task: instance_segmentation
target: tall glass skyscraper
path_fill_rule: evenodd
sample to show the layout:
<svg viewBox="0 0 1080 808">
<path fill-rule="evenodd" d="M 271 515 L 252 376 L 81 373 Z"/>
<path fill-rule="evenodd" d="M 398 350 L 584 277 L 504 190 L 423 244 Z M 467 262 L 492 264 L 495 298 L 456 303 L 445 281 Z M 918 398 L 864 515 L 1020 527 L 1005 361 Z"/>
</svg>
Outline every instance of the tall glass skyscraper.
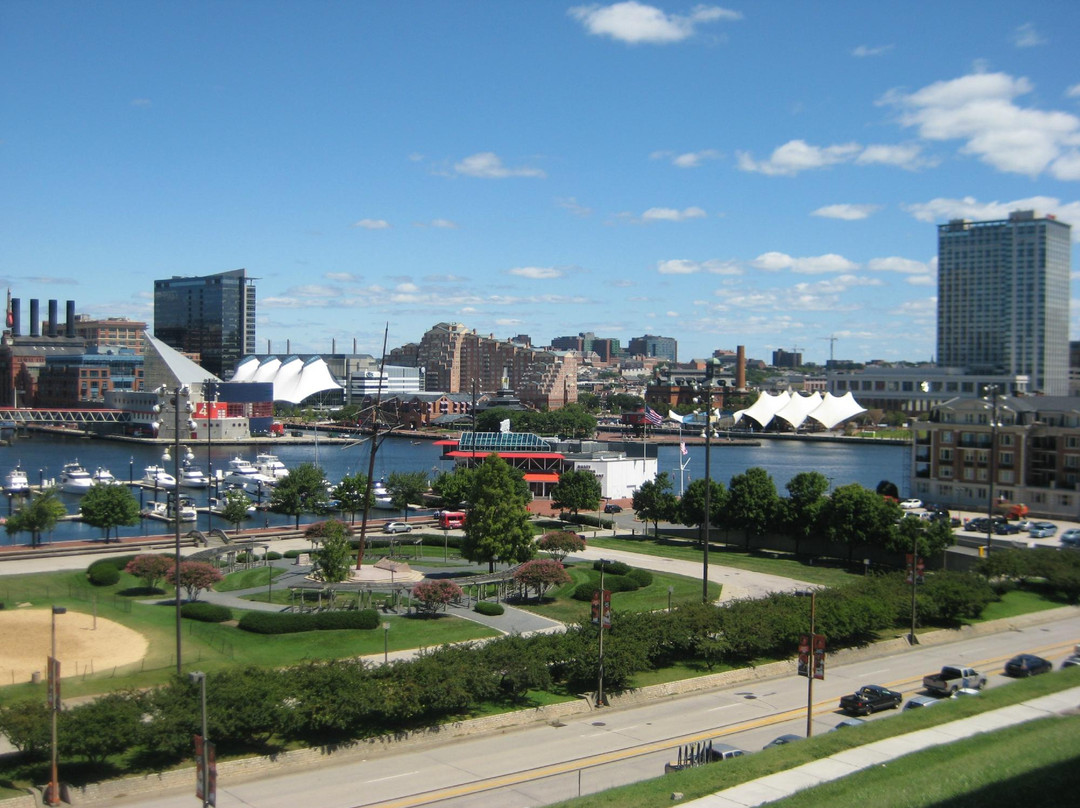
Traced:
<svg viewBox="0 0 1080 808">
<path fill-rule="evenodd" d="M 978 222 L 957 219 L 939 227 L 937 361 L 940 366 L 964 368 L 967 372 L 1029 376 L 1029 390 L 1049 395 L 1067 395 L 1069 363 L 1070 227 L 1051 216 L 1040 217 L 1033 211 L 1015 211 L 1006 220 Z"/>
<path fill-rule="evenodd" d="M 198 354 L 200 365 L 221 379 L 228 379 L 244 356 L 254 354 L 256 345 L 255 326 L 256 302 L 254 280 L 247 277 L 245 268 L 202 277 L 175 277 L 165 280 L 156 280 L 154 286 L 154 336 L 180 352 Z"/>
</svg>

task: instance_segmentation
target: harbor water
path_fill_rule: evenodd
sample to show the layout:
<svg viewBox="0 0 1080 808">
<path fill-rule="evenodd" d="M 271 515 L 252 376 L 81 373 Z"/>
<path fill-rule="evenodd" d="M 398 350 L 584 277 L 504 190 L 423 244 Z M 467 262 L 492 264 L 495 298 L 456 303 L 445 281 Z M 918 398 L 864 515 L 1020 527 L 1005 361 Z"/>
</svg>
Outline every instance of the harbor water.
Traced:
<svg viewBox="0 0 1080 808">
<path fill-rule="evenodd" d="M 713 444 L 710 455 L 711 475 L 725 485 L 733 476 L 757 465 L 769 471 L 781 495 L 786 495 L 784 484 L 801 471 L 818 471 L 828 478 L 833 488 L 855 482 L 872 489 L 884 478 L 895 482 L 903 493 L 907 491 L 910 450 L 907 446 L 763 439 L 758 446 L 729 444 L 721 440 Z M 17 465 L 25 471 L 32 485 L 58 478 L 63 464 L 77 461 L 91 474 L 99 467 L 110 470 L 119 482 L 140 482 L 148 465 L 163 465 L 171 475 L 173 460 L 162 462 L 162 446 L 32 432 L 17 436 L 8 446 L 0 447 L 0 478 Z M 316 462 L 333 484 L 347 475 L 368 472 L 369 442 L 349 444 L 333 443 L 278 444 L 264 441 L 255 446 L 186 444 L 202 471 L 225 469 L 230 459 L 238 457 L 253 461 L 258 452 L 272 452 L 289 468 L 304 462 Z M 425 472 L 432 478 L 452 468 L 452 462 L 442 460 L 442 448 L 432 442 L 391 435 L 384 438 L 376 454 L 375 479 L 384 478 L 393 472 Z M 705 447 L 700 445 L 689 446 L 686 456 L 674 445 L 659 447 L 658 468 L 669 475 L 674 493 L 705 474 Z M 64 521 L 42 537 L 44 542 L 101 539 L 102 531 L 77 521 Z M 118 529 L 121 537 L 170 533 L 170 524 L 145 518 L 135 525 Z M 260 510 L 245 524 L 249 527 L 291 525 L 294 518 Z M 217 516 L 201 513 L 196 523 L 183 523 L 182 529 L 232 528 Z M 206 507 L 210 491 L 182 488 L 181 493 L 193 498 L 197 507 Z M 0 544 L 29 544 L 29 533 L 9 534 L 0 530 Z M 141 503 L 165 499 L 164 492 L 132 488 Z M 79 496 L 61 492 L 60 497 L 71 514 L 77 512 Z M 5 516 L 20 504 L 20 498 L 7 495 L 0 514 Z M 380 509 L 373 512 L 373 518 L 379 520 L 401 517 L 400 513 Z"/>
</svg>

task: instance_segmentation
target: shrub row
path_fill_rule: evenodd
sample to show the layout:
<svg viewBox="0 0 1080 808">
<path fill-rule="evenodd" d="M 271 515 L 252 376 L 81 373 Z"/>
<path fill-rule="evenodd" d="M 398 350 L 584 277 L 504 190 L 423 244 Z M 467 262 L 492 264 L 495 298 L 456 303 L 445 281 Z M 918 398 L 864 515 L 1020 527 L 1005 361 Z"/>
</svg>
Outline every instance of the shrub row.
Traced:
<svg viewBox="0 0 1080 808">
<path fill-rule="evenodd" d="M 187 602 L 181 606 L 181 613 L 182 617 L 204 622 L 219 623 L 233 619 L 232 610 L 226 606 L 199 601 Z"/>
<path fill-rule="evenodd" d="M 504 606 L 499 603 L 487 601 L 479 601 L 474 605 L 474 609 L 477 613 L 489 616 L 498 616 L 504 614 L 505 610 Z"/>
<path fill-rule="evenodd" d="M 380 624 L 378 613 L 373 609 L 365 609 L 357 611 L 337 610 L 305 613 L 248 612 L 239 620 L 238 628 L 255 633 L 271 635 L 310 631 L 352 629 L 369 630 L 377 628 Z"/>
<path fill-rule="evenodd" d="M 646 570 L 631 567 L 621 562 L 609 562 L 608 570 L 604 577 L 604 587 L 612 592 L 627 592 L 650 586 L 653 582 L 653 574 Z M 585 602 L 591 602 L 593 595 L 600 588 L 598 580 L 580 583 L 571 594 L 572 599 Z M 614 573 L 611 569 L 626 569 L 625 573 Z"/>
<path fill-rule="evenodd" d="M 96 560 L 88 566 L 86 574 L 91 584 L 95 586 L 110 586 L 119 582 L 120 572 L 124 570 L 128 563 L 134 559 L 136 555 L 125 555 Z"/>
</svg>

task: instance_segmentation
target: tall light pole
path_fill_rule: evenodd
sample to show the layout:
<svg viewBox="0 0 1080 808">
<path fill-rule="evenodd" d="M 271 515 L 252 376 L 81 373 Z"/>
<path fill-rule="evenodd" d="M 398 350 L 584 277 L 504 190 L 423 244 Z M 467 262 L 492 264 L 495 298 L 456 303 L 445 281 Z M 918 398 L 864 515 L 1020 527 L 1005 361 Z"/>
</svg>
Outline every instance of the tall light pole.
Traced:
<svg viewBox="0 0 1080 808">
<path fill-rule="evenodd" d="M 56 626 L 56 615 L 66 613 L 66 607 L 53 606 L 51 617 L 51 655 L 49 659 L 49 703 L 51 718 L 51 776 L 46 801 L 49 806 L 56 806 L 60 804 L 58 774 L 57 729 L 57 716 L 61 708 L 60 697 L 60 666 L 57 657 Z"/>
<path fill-rule="evenodd" d="M 197 787 L 197 796 L 201 796 L 203 808 L 215 804 L 216 800 L 211 799 L 211 788 L 209 768 L 210 747 L 207 735 L 206 673 L 197 671 L 189 673 L 189 682 L 200 685 L 201 742 L 199 750 L 200 760 Z"/>
<path fill-rule="evenodd" d="M 985 555 L 989 555 L 991 548 L 991 540 L 993 529 L 994 503 L 996 468 L 996 458 L 998 423 L 998 404 L 1000 393 L 1000 385 L 988 385 L 984 388 L 991 402 L 991 434 L 988 465 L 989 469 L 989 496 L 988 501 Z"/>
<path fill-rule="evenodd" d="M 173 408 L 174 422 L 173 460 L 174 466 L 173 505 L 173 514 L 175 547 L 174 568 L 175 596 L 176 669 L 177 675 L 182 674 L 182 621 L 181 612 L 182 608 L 181 587 L 181 533 L 179 491 L 180 467 L 181 460 L 180 443 L 181 403 L 183 402 L 186 422 L 190 424 L 187 414 L 191 409 L 189 400 L 190 391 L 186 385 L 178 385 L 172 392 L 169 401 Z M 163 387 L 158 390 L 160 396 L 166 391 Z M 160 411 L 159 405 L 156 411 Z"/>
<path fill-rule="evenodd" d="M 705 405 L 705 423 L 703 435 L 705 439 L 705 478 L 704 511 L 703 563 L 702 582 L 702 597 L 703 603 L 709 603 L 709 549 L 711 528 L 710 524 L 711 508 L 711 468 L 712 406 L 713 389 L 712 384 L 712 364 L 707 369 L 702 391 L 704 395 Z"/>
</svg>

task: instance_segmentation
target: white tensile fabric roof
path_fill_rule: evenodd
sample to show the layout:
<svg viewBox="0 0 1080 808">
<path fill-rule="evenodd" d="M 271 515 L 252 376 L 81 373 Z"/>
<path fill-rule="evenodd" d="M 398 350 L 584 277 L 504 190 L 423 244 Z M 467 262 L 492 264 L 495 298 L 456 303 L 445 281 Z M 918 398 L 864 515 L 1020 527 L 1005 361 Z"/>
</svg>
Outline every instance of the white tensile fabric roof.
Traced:
<svg viewBox="0 0 1080 808">
<path fill-rule="evenodd" d="M 828 393 L 823 398 L 817 393 L 807 396 L 785 392 L 775 395 L 763 392 L 750 408 L 738 411 L 733 415 L 736 423 L 744 416 L 750 418 L 764 428 L 776 417 L 780 417 L 797 429 L 808 417 L 817 421 L 826 429 L 831 429 L 843 421 L 865 411 L 855 400 L 850 391 L 840 398 Z"/>
<path fill-rule="evenodd" d="M 291 356 L 282 361 L 276 357 L 270 357 L 261 361 L 254 357 L 248 357 L 240 362 L 230 382 L 271 382 L 273 386 L 273 400 L 297 404 L 312 395 L 328 390 L 341 389 L 341 385 L 335 380 L 324 360 L 320 357 L 314 357 L 305 361 L 296 356 Z"/>
</svg>

